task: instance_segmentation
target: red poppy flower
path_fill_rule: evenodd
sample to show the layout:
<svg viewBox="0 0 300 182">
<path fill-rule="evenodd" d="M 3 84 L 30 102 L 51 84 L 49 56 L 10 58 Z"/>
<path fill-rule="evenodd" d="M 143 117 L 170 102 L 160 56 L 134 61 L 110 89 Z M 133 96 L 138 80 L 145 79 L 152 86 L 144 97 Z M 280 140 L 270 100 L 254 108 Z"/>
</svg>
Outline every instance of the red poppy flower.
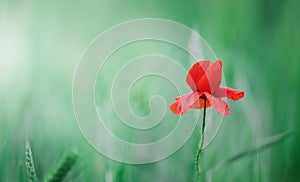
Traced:
<svg viewBox="0 0 300 182">
<path fill-rule="evenodd" d="M 225 115 L 229 114 L 229 108 L 226 102 L 220 99 L 226 97 L 232 100 L 236 101 L 244 97 L 244 91 L 224 87 L 220 87 L 222 75 L 222 62 L 223 61 L 219 60 L 213 63 L 207 60 L 195 63 L 189 71 L 186 80 L 187 83 L 193 92 L 179 97 L 175 98 L 175 102 L 173 102 L 170 106 L 171 111 L 175 114 L 181 115 L 186 113 L 190 109 L 200 109 L 204 108 L 204 101 L 206 98 L 206 108 L 212 106 L 217 112 Z"/>
</svg>

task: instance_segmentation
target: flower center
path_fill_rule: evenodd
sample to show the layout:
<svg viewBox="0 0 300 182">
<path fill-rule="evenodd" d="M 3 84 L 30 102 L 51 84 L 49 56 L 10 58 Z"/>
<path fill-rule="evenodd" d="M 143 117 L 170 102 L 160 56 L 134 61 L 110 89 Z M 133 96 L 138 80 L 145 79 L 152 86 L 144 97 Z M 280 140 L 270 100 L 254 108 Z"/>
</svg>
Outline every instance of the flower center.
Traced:
<svg viewBox="0 0 300 182">
<path fill-rule="evenodd" d="M 205 95 L 204 94 L 200 96 L 199 99 L 207 99 Z"/>
</svg>

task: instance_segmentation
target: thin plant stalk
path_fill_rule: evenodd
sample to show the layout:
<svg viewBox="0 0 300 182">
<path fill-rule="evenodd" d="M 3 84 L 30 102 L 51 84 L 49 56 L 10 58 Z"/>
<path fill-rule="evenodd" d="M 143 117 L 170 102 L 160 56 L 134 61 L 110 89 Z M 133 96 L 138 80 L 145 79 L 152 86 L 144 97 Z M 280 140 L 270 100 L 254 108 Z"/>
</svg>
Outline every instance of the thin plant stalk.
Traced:
<svg viewBox="0 0 300 182">
<path fill-rule="evenodd" d="M 204 108 L 203 119 L 202 124 L 201 139 L 199 147 L 197 152 L 196 159 L 196 181 L 199 181 L 199 176 L 202 172 L 203 174 L 203 169 L 200 168 L 199 163 L 200 156 L 204 142 L 204 134 L 205 126 L 206 122 L 205 124 L 206 112 L 206 100 L 208 99 L 204 98 Z M 203 176 L 205 177 L 205 173 Z"/>
</svg>

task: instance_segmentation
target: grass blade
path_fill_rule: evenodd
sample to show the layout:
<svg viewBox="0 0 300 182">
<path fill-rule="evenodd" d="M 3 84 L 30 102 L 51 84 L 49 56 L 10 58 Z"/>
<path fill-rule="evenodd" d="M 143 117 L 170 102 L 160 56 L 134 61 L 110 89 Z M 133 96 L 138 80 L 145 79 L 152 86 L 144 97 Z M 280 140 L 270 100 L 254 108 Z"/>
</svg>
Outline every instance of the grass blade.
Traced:
<svg viewBox="0 0 300 182">
<path fill-rule="evenodd" d="M 24 182 L 25 181 L 24 178 L 24 173 L 23 175 L 24 172 L 23 165 L 21 161 L 19 161 L 18 168 L 18 181 L 20 182 Z"/>
<path fill-rule="evenodd" d="M 292 130 L 289 131 L 281 134 L 279 134 L 268 138 L 262 142 L 250 148 L 245 150 L 230 158 L 217 164 L 217 165 L 209 170 L 208 169 L 207 176 L 207 181 L 211 181 L 212 174 L 222 167 L 235 162 L 242 159 L 252 155 L 258 154 L 257 153 L 269 148 L 280 142 L 281 142 L 287 138 L 292 132 Z"/>
</svg>

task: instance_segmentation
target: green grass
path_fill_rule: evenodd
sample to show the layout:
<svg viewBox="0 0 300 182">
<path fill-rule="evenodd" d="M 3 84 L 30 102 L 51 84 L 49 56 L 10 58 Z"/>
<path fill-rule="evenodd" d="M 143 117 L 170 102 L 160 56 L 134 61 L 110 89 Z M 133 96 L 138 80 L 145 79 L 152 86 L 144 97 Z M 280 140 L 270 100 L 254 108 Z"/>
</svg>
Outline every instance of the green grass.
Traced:
<svg viewBox="0 0 300 182">
<path fill-rule="evenodd" d="M 242 0 L 182 1 L 177 0 L 157 1 L 110 1 L 106 0 L 89 2 L 83 1 L 34 1 L 26 2 L 5 0 L 0 2 L 0 165 L 0 181 L 27 181 L 24 141 L 30 141 L 36 175 L 37 179 L 42 179 L 55 170 L 55 166 L 60 164 L 63 154 L 77 147 L 79 157 L 65 177 L 65 181 L 132 181 L 191 181 L 194 177 L 194 159 L 200 137 L 200 131 L 196 129 L 186 144 L 178 151 L 170 157 L 155 163 L 140 165 L 123 164 L 109 159 L 98 153 L 86 142 L 77 125 L 72 106 L 72 84 L 74 72 L 79 58 L 86 47 L 94 38 L 111 26 L 131 19 L 147 17 L 165 18 L 177 21 L 197 30 L 211 46 L 219 59 L 223 60 L 223 70 L 227 86 L 234 88 L 245 90 L 245 98 L 238 102 L 228 101 L 232 113 L 225 117 L 219 133 L 210 145 L 203 151 L 204 163 L 209 169 L 270 137 L 293 129 L 293 134 L 283 141 L 255 154 L 221 167 L 213 174 L 212 181 L 300 181 L 299 168 L 300 158 L 299 149 L 299 117 L 298 106 L 300 82 L 299 71 L 300 64 L 299 59 L 300 36 L 299 13 L 300 2 L 295 0 L 279 1 Z M 168 92 L 157 78 L 149 79 L 140 82 L 134 87 L 130 96 L 134 111 L 142 116 L 150 113 L 146 98 L 153 93 L 158 92 L 163 94 L 169 105 L 176 95 L 175 91 Z M 115 61 L 122 56 L 128 59 L 146 51 L 150 47 L 151 51 L 179 58 L 186 69 L 190 66 L 187 56 L 173 47 L 169 49 L 167 45 L 146 42 L 124 50 L 114 57 Z M 131 141 L 138 141 L 137 137 L 144 133 L 128 132 L 115 123 L 119 121 L 110 109 L 106 118 L 119 135 Z M 97 85 L 98 91 L 108 96 L 111 76 L 122 65 L 117 62 L 110 65 L 103 78 L 103 85 Z M 172 129 L 172 124 L 177 117 L 168 113 L 168 119 L 164 119 L 164 127 L 158 128 L 159 132 L 147 135 L 149 140 L 153 140 Z M 97 93 L 98 105 L 105 104 L 106 100 Z"/>
</svg>

